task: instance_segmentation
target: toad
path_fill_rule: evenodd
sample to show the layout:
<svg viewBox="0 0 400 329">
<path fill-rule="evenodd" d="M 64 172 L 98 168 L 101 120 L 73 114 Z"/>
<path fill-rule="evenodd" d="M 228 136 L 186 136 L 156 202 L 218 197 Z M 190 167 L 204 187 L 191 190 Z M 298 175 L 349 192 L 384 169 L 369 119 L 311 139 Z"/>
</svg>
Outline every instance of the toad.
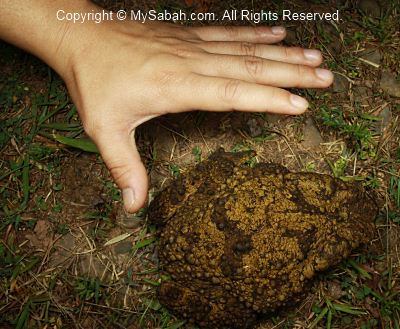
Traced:
<svg viewBox="0 0 400 329">
<path fill-rule="evenodd" d="M 247 163 L 256 154 L 252 151 L 229 153 L 221 149 L 175 180 L 154 199 L 149 207 L 149 219 L 161 228 L 159 244 L 159 257 L 161 268 L 171 279 L 163 281 L 158 290 L 159 301 L 177 315 L 206 328 L 252 328 L 261 317 L 298 302 L 317 273 L 339 263 L 361 244 L 366 243 L 372 239 L 374 230 L 373 222 L 378 210 L 376 204 L 359 184 L 346 182 L 328 175 L 313 173 L 292 173 L 281 165 L 270 163 L 259 163 L 252 167 Z"/>
</svg>

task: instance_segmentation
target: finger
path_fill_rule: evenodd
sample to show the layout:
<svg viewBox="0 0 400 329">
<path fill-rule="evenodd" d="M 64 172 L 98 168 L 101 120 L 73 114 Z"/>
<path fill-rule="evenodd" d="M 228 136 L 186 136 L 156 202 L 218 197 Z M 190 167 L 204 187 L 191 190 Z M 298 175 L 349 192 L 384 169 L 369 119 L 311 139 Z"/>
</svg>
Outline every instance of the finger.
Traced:
<svg viewBox="0 0 400 329">
<path fill-rule="evenodd" d="M 269 45 L 259 44 L 248 42 L 203 42 L 205 43 L 198 44 L 198 46 L 209 53 L 218 54 L 233 55 L 254 56 L 266 59 L 288 63 L 295 64 L 309 65 L 314 67 L 319 66 L 322 62 L 322 55 L 320 51 L 313 49 L 305 49 L 297 47 L 286 47 Z"/>
<path fill-rule="evenodd" d="M 158 37 L 164 38 L 166 39 L 170 38 L 175 41 L 178 39 L 188 41 L 197 42 L 200 40 L 197 34 L 192 31 L 192 28 L 184 27 L 178 24 L 168 23 L 156 21 L 152 21 L 145 24 L 147 29 L 149 26 L 153 31 L 154 35 Z"/>
<path fill-rule="evenodd" d="M 304 65 L 285 63 L 263 59 L 262 57 L 248 56 L 216 55 L 204 54 L 198 59 L 208 65 L 194 65 L 195 72 L 204 75 L 243 80 L 272 86 L 281 87 L 316 88 L 324 88 L 329 86 L 333 81 L 333 74 L 328 70 L 318 68 L 314 68 Z"/>
<path fill-rule="evenodd" d="M 196 74 L 192 74 L 191 78 L 185 83 L 180 86 L 180 100 L 184 106 L 181 109 L 182 111 L 188 108 L 212 111 L 229 111 L 233 110 L 261 112 L 270 112 L 284 114 L 301 114 L 308 108 L 308 102 L 301 97 L 293 94 L 286 90 L 274 87 L 261 85 L 239 80 L 205 76 Z M 197 92 L 193 94 L 193 85 L 195 85 Z"/>
<path fill-rule="evenodd" d="M 126 132 L 120 132 L 107 128 L 102 130 L 98 129 L 99 133 L 95 139 L 104 161 L 117 185 L 121 189 L 125 208 L 129 212 L 133 212 L 137 211 L 144 205 L 147 198 L 148 184 L 147 172 L 142 162 L 134 141 L 134 136 Z"/>
<path fill-rule="evenodd" d="M 206 27 L 195 27 L 188 29 L 191 31 L 201 39 L 205 41 L 241 41 L 259 43 L 276 43 L 284 39 L 286 35 L 286 31 L 284 27 L 279 26 L 271 27 L 254 27 L 234 26 L 208 26 Z"/>
</svg>

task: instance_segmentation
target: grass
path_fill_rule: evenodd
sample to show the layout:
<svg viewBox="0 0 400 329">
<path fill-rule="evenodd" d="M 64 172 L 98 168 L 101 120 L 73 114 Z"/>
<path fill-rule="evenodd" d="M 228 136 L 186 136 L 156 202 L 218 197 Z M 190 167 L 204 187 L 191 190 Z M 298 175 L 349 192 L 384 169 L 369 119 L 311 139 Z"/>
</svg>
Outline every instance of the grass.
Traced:
<svg viewBox="0 0 400 329">
<path fill-rule="evenodd" d="M 20 328 L 88 328 L 94 325 L 101 328 L 191 328 L 183 321 L 177 319 L 158 303 L 155 291 L 162 277 L 158 270 L 155 250 L 157 242 L 155 228 L 147 226 L 145 211 L 129 217 L 122 210 L 120 193 L 108 175 L 93 143 L 85 137 L 75 107 L 71 102 L 62 83 L 53 72 L 33 58 L 2 44 L 0 60 L 3 71 L 0 75 L 0 274 L 0 326 Z M 400 233 L 400 138 L 397 126 L 400 114 L 398 101 L 382 93 L 377 84 L 372 84 L 369 105 L 355 96 L 351 87 L 347 93 L 333 94 L 331 90 L 305 92 L 313 105 L 312 114 L 325 141 L 319 150 L 304 150 L 298 137 L 304 121 L 284 118 L 277 123 L 258 113 L 257 118 L 266 122 L 268 127 L 258 137 L 249 137 L 244 127 L 250 115 L 224 114 L 209 121 L 209 113 L 187 116 L 184 130 L 171 119 L 161 119 L 175 141 L 166 147 L 154 136 L 144 137 L 145 128 L 138 133 L 143 158 L 152 177 L 152 188 L 164 186 L 166 178 L 175 177 L 187 169 L 188 164 L 204 159 L 210 150 L 222 145 L 228 150 L 237 151 L 255 149 L 258 155 L 250 160 L 249 166 L 261 160 L 281 162 L 290 169 L 325 172 L 344 179 L 360 181 L 378 196 L 381 212 L 377 220 L 377 238 L 369 248 L 363 249 L 338 267 L 322 274 L 304 303 L 291 311 L 278 314 L 265 324 L 264 328 L 399 328 L 400 304 L 398 237 Z M 358 28 L 339 24 L 334 32 L 308 22 L 296 32 L 304 47 L 318 47 L 323 51 L 329 67 L 347 77 L 355 86 L 371 80 L 377 82 L 378 70 L 358 60 L 360 48 L 378 48 L 382 53 L 382 68 L 399 74 L 398 39 L 395 17 L 385 14 L 379 20 L 371 20 L 360 12 L 343 9 L 344 23 L 355 20 Z M 383 130 L 376 129 L 381 123 L 379 108 L 386 103 L 390 104 L 392 120 Z M 337 54 L 328 47 L 339 41 L 344 49 Z M 127 228 L 118 221 L 126 218 Z M 218 125 L 209 127 L 218 120 Z"/>
<path fill-rule="evenodd" d="M 335 130 L 347 141 L 351 151 L 355 151 L 358 157 L 362 160 L 369 158 L 374 158 L 376 155 L 375 151 L 376 147 L 376 143 L 375 139 L 379 134 L 375 129 L 375 123 L 383 120 L 380 117 L 361 112 L 357 113 L 352 112 L 346 113 L 341 109 L 336 107 L 332 108 L 328 108 L 327 106 L 321 106 L 317 115 L 322 124 Z"/>
<path fill-rule="evenodd" d="M 314 327 L 319 323 L 324 322 L 325 328 L 331 328 L 335 322 L 344 326 L 358 323 L 361 328 L 365 328 L 379 323 L 385 328 L 398 328 L 400 300 L 398 291 L 392 289 L 390 285 L 392 278 L 392 268 L 379 274 L 379 282 L 376 282 L 377 278 L 375 273 L 370 269 L 366 269 L 367 260 L 363 257 L 349 260 L 343 264 L 340 272 L 334 274 L 334 279 L 340 282 L 340 287 L 347 292 L 343 297 L 335 301 L 325 298 L 313 306 L 313 311 L 315 315 L 310 327 Z M 373 262 L 380 262 L 378 256 Z"/>
</svg>

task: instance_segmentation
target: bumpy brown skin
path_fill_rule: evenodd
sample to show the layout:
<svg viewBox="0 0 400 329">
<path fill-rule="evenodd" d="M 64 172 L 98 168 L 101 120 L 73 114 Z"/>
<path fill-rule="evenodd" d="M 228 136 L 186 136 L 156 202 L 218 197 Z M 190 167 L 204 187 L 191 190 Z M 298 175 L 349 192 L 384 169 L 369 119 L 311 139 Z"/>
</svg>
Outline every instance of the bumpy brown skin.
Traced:
<svg viewBox="0 0 400 329">
<path fill-rule="evenodd" d="M 244 163 L 254 155 L 254 152 L 228 153 L 220 149 L 207 160 L 200 163 L 186 175 L 182 175 L 154 199 L 149 209 L 149 219 L 162 227 L 159 248 L 159 257 L 163 270 L 170 274 L 172 280 L 163 282 L 159 290 L 159 300 L 178 315 L 197 323 L 200 327 L 219 328 L 249 328 L 255 324 L 258 316 L 297 302 L 307 283 L 316 273 L 338 263 L 350 254 L 351 250 L 370 240 L 374 233 L 373 221 L 377 213 L 377 206 L 359 185 L 347 183 L 327 175 L 311 173 L 291 173 L 280 165 L 260 163 L 252 169 Z"/>
</svg>

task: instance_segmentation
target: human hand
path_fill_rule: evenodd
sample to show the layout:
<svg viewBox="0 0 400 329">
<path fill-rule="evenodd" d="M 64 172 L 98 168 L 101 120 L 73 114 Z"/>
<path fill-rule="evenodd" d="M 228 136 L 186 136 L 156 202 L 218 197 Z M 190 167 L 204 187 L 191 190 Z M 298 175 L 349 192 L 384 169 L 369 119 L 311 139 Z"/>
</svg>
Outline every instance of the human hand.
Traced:
<svg viewBox="0 0 400 329">
<path fill-rule="evenodd" d="M 83 122 L 85 130 L 96 144 L 117 185 L 121 188 L 126 210 L 130 212 L 137 211 L 146 201 L 148 189 L 148 178 L 135 144 L 134 129 L 142 123 L 159 115 L 197 109 L 211 111 L 265 111 L 284 114 L 301 114 L 308 108 L 308 101 L 281 88 L 287 87 L 310 88 L 321 88 L 329 86 L 333 80 L 332 72 L 317 68 L 323 60 L 319 51 L 270 45 L 285 38 L 285 30 L 280 27 L 271 28 L 265 27 L 199 27 L 191 28 L 163 23 L 145 24 L 130 21 L 112 22 L 71 29 L 68 40 L 75 40 L 69 46 L 64 43 L 63 48 L 67 53 L 66 67 L 58 69 L 65 81 Z"/>
</svg>

